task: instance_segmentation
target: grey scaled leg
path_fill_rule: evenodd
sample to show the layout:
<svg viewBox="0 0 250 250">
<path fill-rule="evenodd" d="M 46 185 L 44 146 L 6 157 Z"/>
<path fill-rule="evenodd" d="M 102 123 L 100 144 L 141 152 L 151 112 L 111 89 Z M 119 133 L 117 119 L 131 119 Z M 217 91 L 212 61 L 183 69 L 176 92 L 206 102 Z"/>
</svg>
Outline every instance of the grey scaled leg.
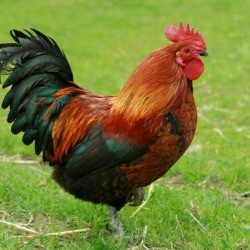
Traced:
<svg viewBox="0 0 250 250">
<path fill-rule="evenodd" d="M 124 230 L 123 232 L 122 224 L 119 220 L 117 211 L 115 207 L 109 206 L 108 207 L 110 217 L 111 227 L 112 227 L 111 229 L 114 233 L 116 238 L 122 238 L 124 235 Z"/>
</svg>

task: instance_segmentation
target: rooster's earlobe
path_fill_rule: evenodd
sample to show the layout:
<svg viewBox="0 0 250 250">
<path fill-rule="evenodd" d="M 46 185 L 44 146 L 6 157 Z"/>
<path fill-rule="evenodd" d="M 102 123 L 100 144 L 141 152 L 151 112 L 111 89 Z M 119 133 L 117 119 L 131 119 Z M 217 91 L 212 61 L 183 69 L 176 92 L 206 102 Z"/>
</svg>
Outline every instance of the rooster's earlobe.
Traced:
<svg viewBox="0 0 250 250">
<path fill-rule="evenodd" d="M 176 53 L 176 57 L 181 57 L 182 55 L 183 54 L 179 51 L 177 52 Z"/>
</svg>

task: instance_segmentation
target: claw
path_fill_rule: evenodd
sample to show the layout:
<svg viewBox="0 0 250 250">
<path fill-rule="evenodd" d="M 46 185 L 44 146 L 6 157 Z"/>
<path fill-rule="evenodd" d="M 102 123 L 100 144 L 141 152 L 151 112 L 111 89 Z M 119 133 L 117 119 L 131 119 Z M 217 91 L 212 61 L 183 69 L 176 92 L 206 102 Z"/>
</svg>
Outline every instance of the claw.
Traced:
<svg viewBox="0 0 250 250">
<path fill-rule="evenodd" d="M 132 193 L 133 196 L 132 197 L 130 200 L 131 204 L 130 202 L 130 206 L 140 206 L 142 203 L 144 199 L 144 195 L 145 193 L 144 189 L 140 187 L 140 188 L 135 189 Z"/>
</svg>

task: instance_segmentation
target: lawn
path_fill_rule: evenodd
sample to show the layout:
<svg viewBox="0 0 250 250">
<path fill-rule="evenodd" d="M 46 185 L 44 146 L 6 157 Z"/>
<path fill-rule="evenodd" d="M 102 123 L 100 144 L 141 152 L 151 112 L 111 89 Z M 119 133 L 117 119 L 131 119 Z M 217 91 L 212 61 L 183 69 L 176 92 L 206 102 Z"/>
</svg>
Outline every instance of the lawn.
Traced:
<svg viewBox="0 0 250 250">
<path fill-rule="evenodd" d="M 250 114 L 249 110 L 250 90 L 250 56 L 249 1 L 210 0 L 202 2 L 194 0 L 184 1 L 177 0 L 136 1 L 79 1 L 74 0 L 64 1 L 27 1 L 1 0 L 0 42 L 10 42 L 9 30 L 34 27 L 54 38 L 65 52 L 73 70 L 75 81 L 85 88 L 98 93 L 113 94 L 119 90 L 138 63 L 150 53 L 166 44 L 163 32 L 166 25 L 171 23 L 188 22 L 202 33 L 206 41 L 209 57 L 205 58 L 205 73 L 194 84 L 195 97 L 199 116 L 198 126 L 195 138 L 189 150 L 165 176 L 154 183 L 154 189 L 145 195 L 151 195 L 143 208 L 133 216 L 136 209 L 127 205 L 119 214 L 127 236 L 121 240 L 117 240 L 104 229 L 109 217 L 105 206 L 99 206 L 77 200 L 58 187 L 50 178 L 51 168 L 40 163 L 41 157 L 34 155 L 33 146 L 24 146 L 21 141 L 21 135 L 15 136 L 10 133 L 10 125 L 6 122 L 7 110 L 0 109 L 0 245 L 0 249 L 166 249 L 235 249 L 244 250 L 250 248 L 250 212 L 249 174 L 250 166 Z M 49 233 L 71 231 L 69 230 L 86 229 L 82 232 L 63 235 L 45 235 Z M 32 238 L 32 232 L 25 232 L 23 228 L 15 228 L 16 225 L 41 233 Z M 0 89 L 0 101 L 8 91 Z M 14 223 L 9 227 L 4 222 Z"/>
</svg>

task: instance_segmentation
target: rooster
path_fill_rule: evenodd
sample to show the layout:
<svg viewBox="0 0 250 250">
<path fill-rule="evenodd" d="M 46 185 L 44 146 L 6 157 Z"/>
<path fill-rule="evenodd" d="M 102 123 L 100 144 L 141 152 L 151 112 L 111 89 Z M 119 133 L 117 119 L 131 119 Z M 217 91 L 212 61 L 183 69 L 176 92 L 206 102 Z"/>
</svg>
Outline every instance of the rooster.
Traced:
<svg viewBox="0 0 250 250">
<path fill-rule="evenodd" d="M 124 233 L 117 213 L 128 201 L 133 205 L 140 205 L 143 200 L 144 193 L 143 188 L 165 174 L 185 152 L 194 137 L 197 120 L 197 113 L 193 93 L 192 81 L 200 77 L 205 67 L 199 56 L 207 56 L 206 45 L 201 34 L 189 26 L 181 23 L 177 28 L 172 24 L 166 27 L 165 35 L 172 43 L 157 50 L 144 59 L 133 72 L 119 93 L 111 96 L 98 95 L 82 88 L 74 82 L 72 71 L 64 53 L 53 39 L 34 29 L 24 32 L 13 30 L 9 33 L 15 42 L 11 43 L 0 44 L 0 73 L 9 75 L 3 84 L 4 88 L 12 86 L 2 102 L 3 109 L 10 108 L 7 121 L 12 124 L 11 130 L 14 135 L 24 131 L 22 140 L 24 144 L 28 145 L 35 141 L 35 154 L 43 153 L 43 160 L 53 166 L 53 178 L 68 192 L 80 199 L 94 203 L 108 204 L 112 227 L 117 237 L 122 237 Z"/>
</svg>

